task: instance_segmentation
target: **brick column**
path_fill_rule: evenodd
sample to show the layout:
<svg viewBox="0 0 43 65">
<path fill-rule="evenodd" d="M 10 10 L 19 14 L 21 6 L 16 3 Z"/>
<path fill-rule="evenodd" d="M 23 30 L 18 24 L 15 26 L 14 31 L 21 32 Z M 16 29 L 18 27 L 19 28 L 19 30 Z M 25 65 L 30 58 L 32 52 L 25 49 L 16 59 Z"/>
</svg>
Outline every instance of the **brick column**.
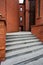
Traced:
<svg viewBox="0 0 43 65">
<path fill-rule="evenodd" d="M 4 60 L 5 60 L 5 49 L 6 37 L 6 23 L 4 19 L 0 19 L 0 62 Z"/>
<path fill-rule="evenodd" d="M 28 31 L 29 31 L 29 1 L 27 0 L 25 2 L 25 30 Z"/>
</svg>

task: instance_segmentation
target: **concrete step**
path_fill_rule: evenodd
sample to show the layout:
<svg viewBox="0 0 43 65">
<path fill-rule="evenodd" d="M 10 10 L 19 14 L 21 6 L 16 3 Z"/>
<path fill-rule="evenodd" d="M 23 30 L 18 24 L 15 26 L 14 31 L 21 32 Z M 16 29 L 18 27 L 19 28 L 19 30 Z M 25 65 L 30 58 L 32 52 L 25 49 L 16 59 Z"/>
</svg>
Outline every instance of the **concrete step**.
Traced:
<svg viewBox="0 0 43 65">
<path fill-rule="evenodd" d="M 26 40 L 37 39 L 36 37 L 30 37 L 26 38 L 27 37 L 23 38 L 19 38 L 13 39 L 15 38 L 11 39 L 6 39 L 6 43 L 8 41 L 15 41 Z"/>
<path fill-rule="evenodd" d="M 6 39 L 13 38 L 19 38 L 30 37 L 34 37 L 34 35 L 25 35 L 21 36 L 23 35 L 18 36 L 10 35 L 11 36 L 6 36 Z"/>
<path fill-rule="evenodd" d="M 28 43 L 26 42 L 30 43 L 35 42 L 39 42 L 39 40 L 37 39 L 33 39 L 35 40 L 26 40 L 18 41 L 14 41 L 10 42 L 12 41 L 8 42 L 10 41 L 6 42 L 6 45 L 14 45 L 12 44 L 16 45 L 24 43 Z"/>
<path fill-rule="evenodd" d="M 6 37 L 6 39 L 17 39 L 28 38 L 38 38 L 34 36 L 23 36 L 21 37 Z"/>
<path fill-rule="evenodd" d="M 13 33 L 9 33 L 5 34 L 8 36 L 9 35 L 22 35 L 33 34 L 30 32 L 17 32 Z"/>
<path fill-rule="evenodd" d="M 13 57 L 9 59 L 9 58 L 2 62 L 1 65 L 16 65 L 20 64 L 20 65 L 24 62 L 26 62 L 26 61 L 36 57 L 42 55 L 43 55 L 43 49 L 40 50 L 35 52 L 34 51 L 31 53 L 30 54 L 28 53 L 21 56 Z"/>
<path fill-rule="evenodd" d="M 1 62 L 1 65 L 27 65 L 25 64 L 29 65 L 29 63 L 33 61 L 34 63 L 34 59 L 35 60 L 39 58 L 43 57 L 43 46 L 42 42 L 38 39 L 30 32 L 18 32 L 16 33 L 7 33 L 6 36 L 6 50 L 5 61 Z"/>
<path fill-rule="evenodd" d="M 39 43 L 38 44 L 34 43 L 36 44 L 28 44 L 28 47 L 23 48 L 19 49 L 11 50 L 5 52 L 7 52 L 6 55 L 7 59 L 9 56 L 10 58 L 14 56 L 18 56 L 22 55 L 26 53 L 30 53 L 34 51 L 34 52 L 38 50 L 43 49 L 43 45 Z"/>
<path fill-rule="evenodd" d="M 30 42 L 22 43 L 14 44 L 10 45 L 6 45 L 6 47 L 15 46 L 23 45 L 27 44 L 32 45 L 38 44 L 42 44 L 42 42 L 38 41 L 37 42 L 33 42 L 29 43 Z"/>
<path fill-rule="evenodd" d="M 10 34 L 12 35 L 6 34 L 6 36 L 24 36 L 31 35 L 33 34 L 16 34 L 18 35 L 14 34 L 16 35 Z M 33 36 L 34 36 L 35 35 L 33 35 Z"/>
<path fill-rule="evenodd" d="M 25 48 L 25 47 L 29 47 L 29 44 L 23 44 L 25 45 L 21 44 L 23 45 L 18 45 L 14 46 L 16 45 L 8 46 L 7 45 L 6 50 L 18 49 Z"/>
</svg>

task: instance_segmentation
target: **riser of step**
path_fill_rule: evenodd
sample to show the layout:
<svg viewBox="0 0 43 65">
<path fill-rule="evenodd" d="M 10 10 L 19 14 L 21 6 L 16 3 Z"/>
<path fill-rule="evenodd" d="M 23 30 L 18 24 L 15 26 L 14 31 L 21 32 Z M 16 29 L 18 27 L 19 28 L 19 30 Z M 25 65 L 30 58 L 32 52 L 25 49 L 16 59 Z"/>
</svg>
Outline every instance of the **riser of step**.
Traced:
<svg viewBox="0 0 43 65">
<path fill-rule="evenodd" d="M 14 44 L 10 45 L 7 46 L 6 44 L 6 47 L 18 46 L 16 47 L 20 46 L 19 47 L 26 45 L 31 45 L 29 46 L 33 45 L 42 44 L 41 42 L 34 42 L 30 43 L 26 42 L 28 43 L 16 44 L 12 45 Z"/>
<path fill-rule="evenodd" d="M 15 57 L 13 57 L 4 61 L 4 64 L 3 61 L 1 65 L 14 65 L 18 63 L 22 63 L 24 61 L 25 62 L 27 60 L 34 58 L 38 56 L 43 55 L 43 49 L 42 49 L 38 51 L 37 50 L 34 54 L 34 50 L 31 54 L 28 53 L 21 56 Z"/>
<path fill-rule="evenodd" d="M 16 44 L 14 45 L 18 44 L 16 45 L 20 44 L 25 43 L 29 42 L 27 43 L 35 42 L 39 42 L 39 40 L 37 39 L 33 39 L 35 40 L 25 40 L 19 41 L 7 42 L 6 45 L 11 45 Z"/>
<path fill-rule="evenodd" d="M 18 49 L 25 48 L 25 47 L 29 47 L 29 44 L 25 44 L 23 45 L 17 45 L 13 46 L 15 45 L 9 46 L 8 47 L 7 45 L 6 50 Z"/>
<path fill-rule="evenodd" d="M 24 43 L 30 43 L 34 42 L 32 43 L 37 42 L 35 43 L 40 42 L 38 40 L 34 40 L 28 41 L 30 40 L 26 40 L 25 41 L 21 41 L 17 42 L 19 41 L 14 42 L 16 41 L 12 42 L 8 42 L 7 41 L 6 46 L 15 45 L 19 45 L 20 43 L 20 45 Z"/>
<path fill-rule="evenodd" d="M 5 35 L 22 35 L 33 34 L 30 32 L 18 32 L 14 33 L 8 33 Z"/>
<path fill-rule="evenodd" d="M 41 49 L 43 49 L 43 45 L 38 44 L 36 45 L 37 44 L 33 45 L 29 46 L 31 45 L 28 46 L 30 47 L 19 49 L 11 51 L 6 51 L 7 53 L 6 52 L 6 57 L 10 57 L 11 59 L 12 56 L 16 57 L 14 56 L 19 56 L 24 54 L 25 53 L 30 53 L 34 51 L 35 52 Z"/>
<path fill-rule="evenodd" d="M 21 36 L 23 35 L 19 36 L 9 35 L 11 36 L 6 36 L 6 38 L 14 38 L 12 37 L 16 38 L 19 37 L 17 38 L 22 37 L 34 37 L 34 35 L 25 35 Z"/>
<path fill-rule="evenodd" d="M 13 39 L 15 38 L 11 39 L 7 39 L 6 42 L 9 41 L 16 41 L 27 40 L 36 39 L 38 38 L 33 37 L 29 37 L 27 38 L 19 38 Z"/>
<path fill-rule="evenodd" d="M 25 36 L 21 37 L 6 37 L 6 39 L 17 39 L 20 38 L 18 39 L 22 38 L 20 39 L 25 38 L 36 38 L 38 37 L 30 36 Z"/>
<path fill-rule="evenodd" d="M 20 43 L 14 44 L 14 42 L 11 43 L 13 44 L 6 44 L 6 47 L 9 47 L 15 45 L 13 46 L 19 45 L 30 44 L 28 45 L 35 44 L 43 44 L 39 41 L 34 41 L 32 42 L 25 42 L 27 43 L 23 42 L 25 43 Z"/>
<path fill-rule="evenodd" d="M 16 34 L 12 35 L 14 34 L 8 35 L 6 33 L 6 36 L 22 36 L 31 35 L 33 34 Z"/>
<path fill-rule="evenodd" d="M 27 39 L 15 40 L 6 40 L 6 42 L 15 42 L 24 41 L 29 40 L 30 43 L 32 41 L 30 40 L 34 41 L 32 40 L 37 41 L 39 41 L 39 39 L 37 39 L 33 38 L 35 39 Z"/>
</svg>

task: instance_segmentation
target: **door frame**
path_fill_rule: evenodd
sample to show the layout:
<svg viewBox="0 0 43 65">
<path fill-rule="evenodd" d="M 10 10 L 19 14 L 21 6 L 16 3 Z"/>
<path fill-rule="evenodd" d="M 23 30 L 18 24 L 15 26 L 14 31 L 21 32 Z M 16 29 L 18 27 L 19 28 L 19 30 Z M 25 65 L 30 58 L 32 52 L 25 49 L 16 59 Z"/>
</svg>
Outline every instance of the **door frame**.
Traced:
<svg viewBox="0 0 43 65">
<path fill-rule="evenodd" d="M 31 31 L 31 26 L 34 25 L 35 25 L 35 14 L 36 10 L 35 12 L 36 8 L 36 0 L 28 0 L 29 2 L 29 31 Z"/>
</svg>

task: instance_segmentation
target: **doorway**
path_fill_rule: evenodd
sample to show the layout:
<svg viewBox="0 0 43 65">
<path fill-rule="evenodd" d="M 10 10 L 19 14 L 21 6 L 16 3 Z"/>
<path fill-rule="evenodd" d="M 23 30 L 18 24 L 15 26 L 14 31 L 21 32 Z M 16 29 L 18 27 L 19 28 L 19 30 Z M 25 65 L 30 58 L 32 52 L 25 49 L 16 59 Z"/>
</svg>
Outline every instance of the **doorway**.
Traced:
<svg viewBox="0 0 43 65">
<path fill-rule="evenodd" d="M 35 25 L 35 9 L 36 5 L 34 4 L 36 4 L 36 0 L 29 0 L 29 31 L 31 31 L 31 26 L 34 25 Z"/>
<path fill-rule="evenodd" d="M 22 24 L 21 26 L 20 24 L 19 31 L 24 31 L 23 28 Z"/>
</svg>

